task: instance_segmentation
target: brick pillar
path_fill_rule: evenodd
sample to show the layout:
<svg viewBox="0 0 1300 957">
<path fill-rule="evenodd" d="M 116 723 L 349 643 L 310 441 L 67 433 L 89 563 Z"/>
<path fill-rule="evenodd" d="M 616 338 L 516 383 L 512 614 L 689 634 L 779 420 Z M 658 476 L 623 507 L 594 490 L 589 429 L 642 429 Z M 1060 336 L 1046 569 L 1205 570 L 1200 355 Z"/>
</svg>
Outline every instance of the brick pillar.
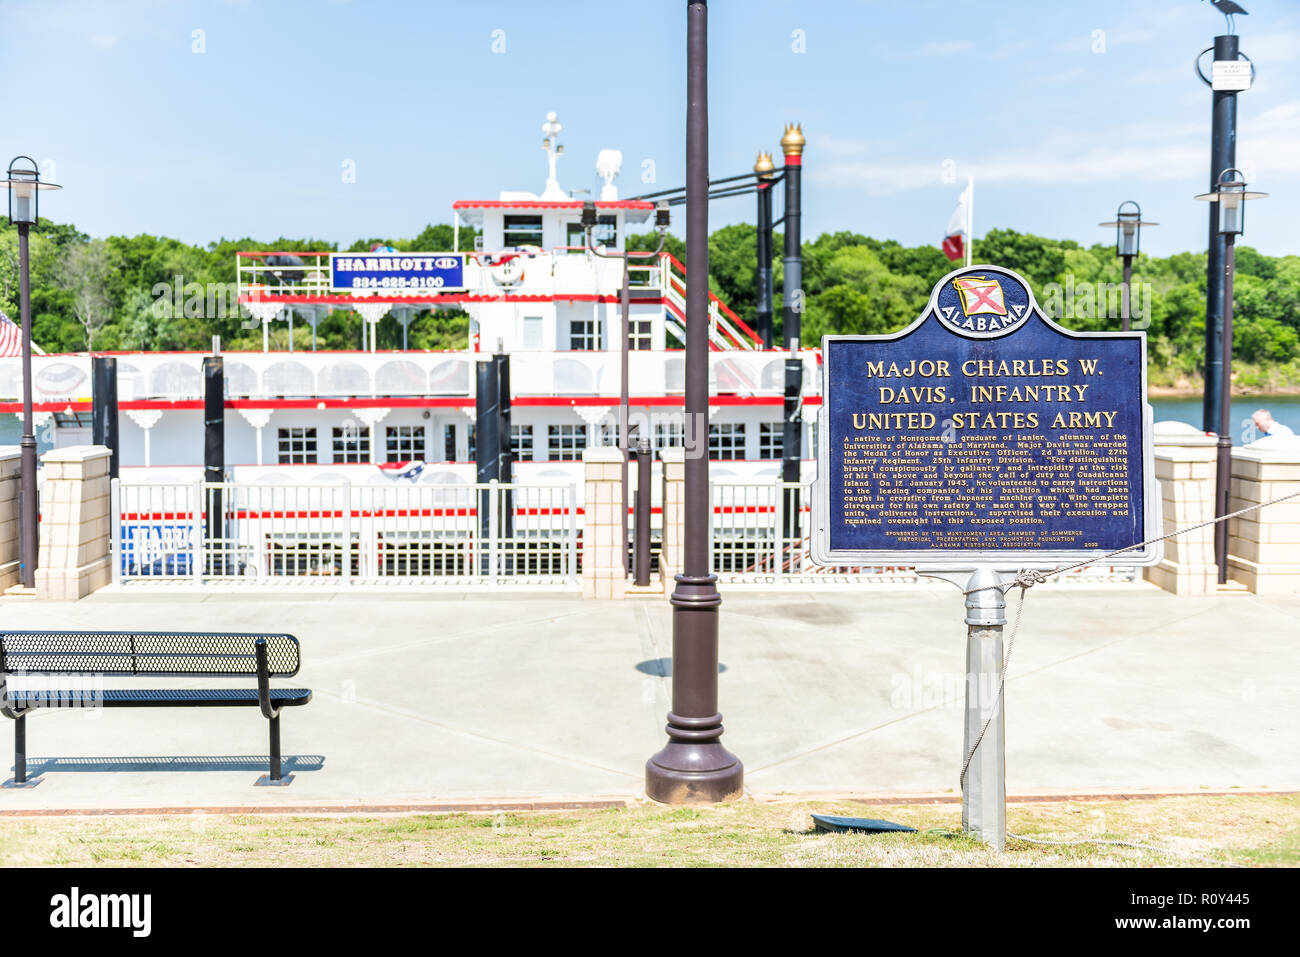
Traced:
<svg viewBox="0 0 1300 957">
<path fill-rule="evenodd" d="M 1300 593 L 1300 497 L 1280 504 L 1267 506 L 1229 522 L 1229 577 L 1257 594 L 1290 595 Z M 1233 448 L 1229 512 L 1300 492 L 1300 447 L 1272 448 Z"/>
<path fill-rule="evenodd" d="M 109 448 L 101 446 L 82 445 L 53 450 L 42 456 L 44 482 L 41 503 L 39 562 L 35 582 L 37 599 L 77 600 L 111 581 Z"/>
<path fill-rule="evenodd" d="M 18 446 L 0 447 L 0 592 L 18 582 L 19 553 L 18 497 L 20 484 L 20 450 Z"/>
<path fill-rule="evenodd" d="M 583 451 L 584 473 L 582 585 L 584 598 L 623 599 L 627 582 L 620 552 L 621 525 L 619 511 L 621 504 L 621 451 L 614 447 L 590 447 Z"/>
<path fill-rule="evenodd" d="M 1165 437 L 1157 436 L 1155 452 L 1155 473 L 1160 485 L 1164 535 L 1178 528 L 1208 521 L 1214 517 L 1215 466 L 1217 453 L 1214 438 L 1198 433 Z M 1217 586 L 1217 567 L 1214 559 L 1213 526 L 1167 540 L 1164 544 L 1164 556 L 1161 562 L 1144 570 L 1146 579 L 1175 594 L 1184 595 L 1215 593 Z"/>
<path fill-rule="evenodd" d="M 659 453 L 662 464 L 662 496 L 661 500 L 662 532 L 662 542 L 660 560 L 660 575 L 663 582 L 671 584 L 674 576 L 681 572 L 683 536 L 684 476 L 684 448 L 675 446 L 660 449 Z"/>
</svg>

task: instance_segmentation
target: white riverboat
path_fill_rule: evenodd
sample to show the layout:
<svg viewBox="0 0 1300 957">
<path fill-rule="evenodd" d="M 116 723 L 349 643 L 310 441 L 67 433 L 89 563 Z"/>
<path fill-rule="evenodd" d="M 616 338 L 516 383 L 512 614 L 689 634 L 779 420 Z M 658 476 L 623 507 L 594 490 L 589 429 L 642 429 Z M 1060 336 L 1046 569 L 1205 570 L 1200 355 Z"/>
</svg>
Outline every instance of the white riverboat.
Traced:
<svg viewBox="0 0 1300 957">
<path fill-rule="evenodd" d="M 371 260 L 427 261 L 450 256 L 464 262 L 460 289 L 359 288 L 341 292 L 331 281 L 331 253 L 237 252 L 238 300 L 264 327 L 295 322 L 305 350 L 225 353 L 226 459 L 231 479 L 326 481 L 345 475 L 362 482 L 379 464 L 425 462 L 420 482 L 472 481 L 476 363 L 496 351 L 511 355 L 516 479 L 576 480 L 583 447 L 615 443 L 621 388 L 621 261 L 594 256 L 583 244 L 582 202 L 570 198 L 555 179 L 556 151 L 549 149 L 551 176 L 542 194 L 503 190 L 496 199 L 455 201 L 455 223 L 477 228 L 476 248 L 370 256 Z M 780 461 L 784 350 L 766 350 L 747 323 L 710 294 L 711 383 L 710 449 L 717 477 L 776 478 Z M 203 462 L 203 353 L 116 353 L 120 404 L 120 450 L 123 480 L 195 477 Z M 635 260 L 630 270 L 629 421 L 657 447 L 681 443 L 684 378 L 685 268 L 665 252 L 652 260 Z M 91 357 L 82 353 L 36 356 L 33 380 L 37 425 L 45 445 L 85 444 L 90 436 Z M 472 319 L 464 349 L 442 352 L 374 349 L 378 322 L 408 324 L 427 309 L 463 309 Z M 596 202 L 599 245 L 621 253 L 628 231 L 649 231 L 653 203 L 619 199 L 611 182 Z M 333 309 L 358 310 L 371 330 L 365 352 L 313 351 L 308 330 Z M 815 349 L 799 351 L 804 367 L 802 458 L 809 458 L 820 380 Z M 0 359 L 0 409 L 20 414 L 21 370 L 17 358 Z"/>
<path fill-rule="evenodd" d="M 622 384 L 621 260 L 594 255 L 584 244 L 583 205 L 557 183 L 558 126 L 550 116 L 547 125 L 548 180 L 541 194 L 504 190 L 494 199 L 456 201 L 453 250 L 348 254 L 250 251 L 237 253 L 238 301 L 264 331 L 263 352 L 224 352 L 226 473 L 219 489 L 227 525 L 203 535 L 201 492 L 186 491 L 204 480 L 203 353 L 116 353 L 119 407 L 121 562 L 123 574 L 421 576 L 482 561 L 487 549 L 465 551 L 475 505 L 475 366 L 497 352 L 511 356 L 513 494 L 502 499 L 499 530 L 548 554 L 572 555 L 582 503 L 582 452 L 589 446 L 616 445 Z M 711 403 L 708 427 L 713 480 L 775 493 L 781 470 L 785 350 L 769 350 L 741 317 L 710 293 L 709 322 Z M 683 444 L 684 336 L 686 277 L 682 263 L 665 253 L 634 262 L 629 271 L 628 407 L 630 423 L 657 448 Z M 34 406 L 41 445 L 59 447 L 91 442 L 92 356 L 83 353 L 36 356 L 33 365 Z M 378 322 L 412 323 L 426 310 L 463 309 L 472 319 L 464 347 L 453 351 L 377 350 Z M 614 151 L 603 151 L 598 169 L 607 182 L 596 203 L 596 242 L 610 252 L 622 252 L 629 231 L 649 231 L 654 203 L 618 198 Z M 315 351 L 308 330 L 333 309 L 356 310 L 369 325 L 366 350 Z M 820 384 L 817 350 L 802 349 L 801 480 L 810 482 Z M 0 411 L 21 414 L 21 368 L 18 358 L 0 358 Z M 298 325 L 297 348 L 271 352 L 267 330 L 283 322 Z M 745 543 L 727 565 L 744 569 L 757 546 Z M 768 514 L 768 507 L 722 505 L 727 514 Z M 755 540 L 754 518 L 742 519 L 738 540 Z M 475 227 L 474 248 L 460 248 L 462 226 Z M 200 547 L 226 553 L 222 562 L 197 559 Z M 563 532 L 561 545 L 538 546 L 538 537 Z M 326 518 L 347 512 L 347 527 L 325 527 Z M 577 573 L 571 556 L 564 575 Z"/>
</svg>

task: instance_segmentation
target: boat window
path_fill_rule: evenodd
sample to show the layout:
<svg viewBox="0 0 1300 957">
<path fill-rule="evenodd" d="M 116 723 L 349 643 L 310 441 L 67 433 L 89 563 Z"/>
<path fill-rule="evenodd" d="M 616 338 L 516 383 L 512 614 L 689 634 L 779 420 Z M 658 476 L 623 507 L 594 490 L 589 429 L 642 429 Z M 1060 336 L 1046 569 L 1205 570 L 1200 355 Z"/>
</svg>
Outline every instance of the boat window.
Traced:
<svg viewBox="0 0 1300 957">
<path fill-rule="evenodd" d="M 653 348 L 652 319 L 629 319 L 629 349 L 633 351 L 648 351 Z"/>
<path fill-rule="evenodd" d="M 587 425 L 548 425 L 548 461 L 574 461 L 581 460 L 583 451 L 587 446 Z"/>
<path fill-rule="evenodd" d="M 386 462 L 421 462 L 425 461 L 425 431 L 423 425 L 403 425 L 401 426 L 389 426 L 386 430 Z"/>
<path fill-rule="evenodd" d="M 333 427 L 332 432 L 333 462 L 338 463 L 358 464 L 370 462 L 370 428 L 351 425 L 340 427 Z"/>
<path fill-rule="evenodd" d="M 576 351 L 596 351 L 601 349 L 600 336 L 600 322 L 595 319 L 576 319 L 569 322 L 569 349 Z"/>
<path fill-rule="evenodd" d="M 543 235 L 542 218 L 540 214 L 525 214 L 523 215 L 505 215 L 504 220 L 504 229 L 503 238 L 505 247 L 535 246 L 543 247 Z"/>
<path fill-rule="evenodd" d="M 279 464 L 313 464 L 317 462 L 317 430 L 313 427 L 278 428 L 278 440 L 277 447 Z"/>
<path fill-rule="evenodd" d="M 759 448 L 759 459 L 781 459 L 783 455 L 783 434 L 784 426 L 782 422 L 765 423 L 760 423 Z"/>
<path fill-rule="evenodd" d="M 659 448 L 684 446 L 684 424 L 681 413 L 675 413 L 667 421 L 661 420 L 655 423 L 655 445 Z"/>
<path fill-rule="evenodd" d="M 533 461 L 533 425 L 511 425 L 511 442 L 512 452 L 516 460 L 523 461 Z"/>
<path fill-rule="evenodd" d="M 617 246 L 617 218 L 612 215 L 600 215 L 597 220 L 597 224 L 593 231 L 593 238 L 597 246 L 612 247 Z"/>
<path fill-rule="evenodd" d="M 617 217 L 612 215 L 599 215 L 597 219 L 597 224 L 593 230 L 593 241 L 595 245 L 603 247 L 615 247 L 617 243 Z M 566 226 L 566 245 L 571 253 L 579 253 L 587 248 L 586 238 L 581 222 L 568 222 Z"/>
<path fill-rule="evenodd" d="M 745 425 L 741 423 L 709 424 L 710 457 L 718 460 L 743 460 L 745 456 Z"/>
</svg>

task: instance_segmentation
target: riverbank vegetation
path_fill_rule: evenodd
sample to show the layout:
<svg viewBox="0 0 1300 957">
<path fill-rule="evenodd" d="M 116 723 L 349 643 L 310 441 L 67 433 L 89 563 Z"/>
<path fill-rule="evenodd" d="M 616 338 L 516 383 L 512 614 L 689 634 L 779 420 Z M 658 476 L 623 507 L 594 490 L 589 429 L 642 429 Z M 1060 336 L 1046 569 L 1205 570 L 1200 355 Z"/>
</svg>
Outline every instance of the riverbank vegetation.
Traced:
<svg viewBox="0 0 1300 957">
<path fill-rule="evenodd" d="M 235 251 L 338 251 L 339 245 L 309 238 L 223 239 L 200 246 L 149 234 L 92 238 L 71 225 L 43 220 L 31 238 L 34 339 L 46 351 L 207 349 L 215 333 L 227 349 L 261 349 L 261 327 L 240 316 L 237 308 L 211 309 L 213 301 L 234 303 Z M 824 233 L 804 243 L 804 342 L 811 344 L 827 333 L 880 334 L 902 329 L 924 309 L 932 285 L 954 267 L 935 246 L 911 247 L 850 232 Z M 974 260 L 1012 267 L 1030 281 L 1040 304 L 1063 326 L 1081 330 L 1119 329 L 1121 267 L 1111 244 L 1082 244 L 996 228 L 974 244 Z M 1300 255 L 1273 257 L 1239 246 L 1235 284 L 1234 367 L 1236 389 L 1242 392 L 1300 392 Z M 1150 385 L 1166 394 L 1199 392 L 1204 364 L 1205 254 L 1186 252 L 1164 257 L 1140 256 L 1134 267 L 1133 323 L 1149 331 Z M 710 286 L 745 322 L 754 322 L 756 231 L 749 223 L 719 227 L 710 237 Z M 416 349 L 465 348 L 469 316 L 457 309 L 418 316 L 409 327 L 409 347 Z M 355 312 L 336 310 L 318 320 L 317 338 L 320 349 L 361 348 L 363 322 Z M 409 238 L 377 237 L 358 240 L 342 251 L 365 251 L 382 242 L 399 250 L 441 251 L 452 247 L 452 227 L 438 223 Z M 0 230 L 0 309 L 17 320 L 18 272 L 16 233 L 5 224 Z M 379 323 L 379 348 L 401 348 L 402 329 L 391 315 Z M 775 236 L 776 334 L 781 337 L 782 236 Z M 288 347 L 287 323 L 273 323 L 272 348 Z M 179 311 L 156 304 L 165 297 L 174 304 L 178 287 L 182 301 L 201 304 Z M 654 234 L 630 235 L 630 248 L 653 248 Z M 684 243 L 670 235 L 667 249 L 684 261 Z M 473 247 L 474 230 L 461 228 L 461 249 Z M 299 347 L 310 342 L 310 331 L 299 321 Z"/>
</svg>

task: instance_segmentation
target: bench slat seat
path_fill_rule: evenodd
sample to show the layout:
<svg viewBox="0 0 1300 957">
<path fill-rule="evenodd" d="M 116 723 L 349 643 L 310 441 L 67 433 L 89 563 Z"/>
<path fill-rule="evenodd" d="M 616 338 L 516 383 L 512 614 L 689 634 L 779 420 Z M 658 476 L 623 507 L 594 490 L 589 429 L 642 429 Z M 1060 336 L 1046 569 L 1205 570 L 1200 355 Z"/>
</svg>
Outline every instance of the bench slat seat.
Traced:
<svg viewBox="0 0 1300 957">
<path fill-rule="evenodd" d="M 257 675 L 256 641 L 264 642 L 269 677 L 292 677 L 298 673 L 300 662 L 298 641 L 287 634 L 215 633 L 169 633 L 142 631 L 94 632 L 12 630 L 0 632 L 0 670 L 7 672 L 89 672 L 112 676 L 253 676 Z"/>
<path fill-rule="evenodd" d="M 14 720 L 15 756 L 13 779 L 4 783 L 5 788 L 30 786 L 26 776 L 26 714 L 37 709 L 132 707 L 224 707 L 257 706 L 269 723 L 269 773 L 257 782 L 277 786 L 288 784 L 294 775 L 282 776 L 279 717 L 282 707 L 308 704 L 312 693 L 306 688 L 271 689 L 269 679 L 294 677 L 301 665 L 298 640 L 289 634 L 127 631 L 78 631 L 0 630 L 0 714 Z M 120 688 L 84 687 L 85 682 L 72 677 L 79 674 L 107 678 L 178 677 L 204 680 L 223 677 L 256 679 L 255 688 Z M 56 683 L 80 687 L 49 687 L 13 690 L 8 679 L 42 674 L 54 678 Z"/>
<path fill-rule="evenodd" d="M 222 689 L 63 689 L 10 691 L 8 697 L 13 706 L 19 708 L 50 708 L 88 706 L 116 707 L 229 706 L 257 706 L 260 702 L 258 689 L 226 688 Z M 272 705 L 299 706 L 309 702 L 312 694 L 310 689 L 296 688 L 292 689 L 270 689 L 269 696 Z"/>
</svg>

